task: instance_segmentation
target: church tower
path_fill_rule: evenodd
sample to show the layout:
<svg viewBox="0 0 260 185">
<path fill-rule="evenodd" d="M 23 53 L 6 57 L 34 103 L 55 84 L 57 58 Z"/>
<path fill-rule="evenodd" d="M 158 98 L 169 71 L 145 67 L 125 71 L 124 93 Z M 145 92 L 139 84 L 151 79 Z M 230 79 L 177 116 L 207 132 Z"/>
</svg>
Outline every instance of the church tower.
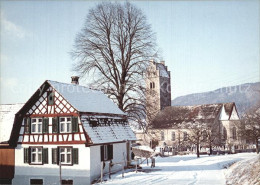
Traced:
<svg viewBox="0 0 260 185">
<path fill-rule="evenodd" d="M 148 123 L 155 117 L 158 112 L 168 106 L 171 106 L 171 81 L 170 70 L 169 72 L 166 65 L 165 67 L 165 62 L 163 61 L 159 62 L 151 61 L 151 63 L 147 71 L 146 78 L 147 98 L 147 118 Z"/>
</svg>

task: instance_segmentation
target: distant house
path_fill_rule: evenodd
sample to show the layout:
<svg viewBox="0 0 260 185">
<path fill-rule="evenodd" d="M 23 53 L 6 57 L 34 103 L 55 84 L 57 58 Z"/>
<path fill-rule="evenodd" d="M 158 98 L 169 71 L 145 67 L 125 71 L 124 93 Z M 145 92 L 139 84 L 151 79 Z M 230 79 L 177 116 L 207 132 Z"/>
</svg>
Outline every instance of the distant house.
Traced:
<svg viewBox="0 0 260 185">
<path fill-rule="evenodd" d="M 78 77 L 72 77 L 72 84 L 61 83 L 47 80 L 40 87 L 17 113 L 15 119 L 14 125 L 10 140 L 10 145 L 15 148 L 15 171 L 13 184 L 59 184 L 61 179 L 62 184 L 69 184 L 80 185 L 89 184 L 95 179 L 100 177 L 101 167 L 106 173 L 108 170 L 108 162 L 112 160 L 113 163 L 123 162 L 122 165 L 126 165 L 131 156 L 130 153 L 130 142 L 136 140 L 135 136 L 128 124 L 126 116 L 106 95 L 99 91 L 93 90 L 83 86 L 78 85 Z M 112 171 L 122 169 L 122 166 L 114 165 Z"/>
<path fill-rule="evenodd" d="M 208 125 L 210 129 L 214 132 L 215 142 L 216 146 L 226 149 L 231 147 L 235 149 L 241 148 L 245 145 L 245 141 L 240 137 L 238 133 L 241 125 L 239 117 L 237 111 L 235 103 L 225 103 L 221 104 L 213 104 L 190 106 L 171 106 L 164 109 L 155 117 L 149 130 L 150 134 L 150 140 L 154 139 L 159 141 L 159 145 L 166 145 L 171 146 L 176 148 L 180 147 L 188 149 L 189 145 L 187 139 L 192 128 L 192 124 L 199 123 L 203 124 L 204 123 Z"/>
<path fill-rule="evenodd" d="M 21 108 L 24 104 L 6 104 L 4 105 L 0 105 L 0 184 L 11 184 L 12 180 L 14 176 L 15 156 L 15 152 L 14 147 L 10 145 L 9 141 L 14 121 L 15 115 Z"/>
</svg>

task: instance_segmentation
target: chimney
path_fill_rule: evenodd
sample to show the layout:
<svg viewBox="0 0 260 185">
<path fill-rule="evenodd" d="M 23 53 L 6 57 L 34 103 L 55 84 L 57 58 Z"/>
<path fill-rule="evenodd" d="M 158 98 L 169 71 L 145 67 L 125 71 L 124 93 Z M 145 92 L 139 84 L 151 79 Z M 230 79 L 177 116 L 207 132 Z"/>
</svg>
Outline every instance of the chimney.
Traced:
<svg viewBox="0 0 260 185">
<path fill-rule="evenodd" d="M 165 66 L 165 61 L 164 61 L 159 62 Z"/>
<path fill-rule="evenodd" d="M 72 76 L 71 79 L 71 83 L 74 84 L 78 85 L 79 83 L 79 77 L 77 76 Z"/>
</svg>

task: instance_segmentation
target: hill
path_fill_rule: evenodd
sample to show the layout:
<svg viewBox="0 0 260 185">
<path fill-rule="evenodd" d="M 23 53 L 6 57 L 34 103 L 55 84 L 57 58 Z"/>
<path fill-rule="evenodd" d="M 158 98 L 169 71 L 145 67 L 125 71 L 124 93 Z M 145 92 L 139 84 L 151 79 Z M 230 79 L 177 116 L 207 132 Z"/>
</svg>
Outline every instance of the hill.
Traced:
<svg viewBox="0 0 260 185">
<path fill-rule="evenodd" d="M 260 82 L 255 82 L 257 83 L 248 83 L 235 86 L 223 87 L 212 91 L 187 95 L 178 97 L 173 100 L 172 99 L 171 105 L 174 106 L 197 105 L 202 104 L 223 103 L 231 102 L 235 102 L 239 113 L 239 115 L 243 115 L 246 111 L 260 102 Z"/>
</svg>

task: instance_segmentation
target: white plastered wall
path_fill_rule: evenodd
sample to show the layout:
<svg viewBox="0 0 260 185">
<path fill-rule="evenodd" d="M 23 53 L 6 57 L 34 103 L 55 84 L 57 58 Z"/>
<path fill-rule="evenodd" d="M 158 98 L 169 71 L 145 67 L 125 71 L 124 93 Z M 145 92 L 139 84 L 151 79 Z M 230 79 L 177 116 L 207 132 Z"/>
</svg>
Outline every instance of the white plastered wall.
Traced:
<svg viewBox="0 0 260 185">
<path fill-rule="evenodd" d="M 27 163 L 24 163 L 24 147 L 28 148 L 30 146 L 36 146 L 34 145 L 18 145 L 15 150 L 15 176 L 13 180 L 13 184 L 21 185 L 22 184 L 26 185 L 30 183 L 30 179 L 43 179 L 44 184 L 59 184 L 59 165 L 55 164 L 52 164 L 52 148 L 56 148 L 59 146 L 71 146 L 74 148 L 78 148 L 79 160 L 79 164 L 75 164 L 71 166 L 61 166 L 62 175 L 62 179 L 69 179 L 73 180 L 74 185 L 79 185 L 90 184 L 90 148 L 83 145 L 40 145 L 48 149 L 48 164 L 40 165 L 31 165 Z"/>
<path fill-rule="evenodd" d="M 100 149 L 100 145 L 96 145 L 98 146 L 91 146 L 90 149 L 90 157 L 91 161 L 90 169 L 91 167 L 90 178 L 92 182 L 95 179 L 100 177 L 101 173 L 101 159 L 100 155 L 101 155 Z M 127 152 L 126 150 L 127 148 L 126 143 L 117 143 L 113 144 L 113 158 L 112 162 L 115 163 L 123 162 L 126 161 L 127 156 Z M 126 165 L 126 163 L 124 163 L 121 165 L 113 165 L 112 170 L 113 171 L 118 171 L 122 169 L 122 166 L 122 165 L 127 166 Z M 109 169 L 109 161 L 104 162 L 106 163 L 104 170 L 104 173 L 108 173 Z"/>
</svg>

